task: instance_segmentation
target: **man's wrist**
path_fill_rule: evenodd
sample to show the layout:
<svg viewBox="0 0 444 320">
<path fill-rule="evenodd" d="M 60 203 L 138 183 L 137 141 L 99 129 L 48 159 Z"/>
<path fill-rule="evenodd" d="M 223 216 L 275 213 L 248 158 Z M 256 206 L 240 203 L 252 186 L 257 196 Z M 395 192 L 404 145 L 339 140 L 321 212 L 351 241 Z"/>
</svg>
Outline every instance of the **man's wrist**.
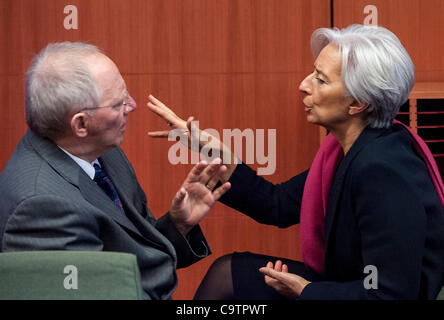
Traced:
<svg viewBox="0 0 444 320">
<path fill-rule="evenodd" d="M 185 223 L 174 218 L 174 217 L 170 212 L 170 217 L 176 228 L 184 237 L 186 237 L 193 227 Z"/>
</svg>

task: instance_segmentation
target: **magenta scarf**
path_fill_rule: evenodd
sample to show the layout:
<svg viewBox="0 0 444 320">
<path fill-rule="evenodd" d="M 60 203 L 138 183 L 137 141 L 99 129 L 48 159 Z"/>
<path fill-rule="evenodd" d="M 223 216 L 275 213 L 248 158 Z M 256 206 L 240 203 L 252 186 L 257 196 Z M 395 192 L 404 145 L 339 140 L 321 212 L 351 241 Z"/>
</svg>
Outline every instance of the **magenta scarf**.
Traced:
<svg viewBox="0 0 444 320">
<path fill-rule="evenodd" d="M 325 217 L 328 198 L 330 189 L 334 174 L 339 163 L 343 157 L 343 151 L 340 145 L 330 132 L 324 140 L 314 159 L 306 180 L 301 207 L 300 230 L 300 234 L 302 253 L 304 263 L 320 275 L 324 275 L 325 243 Z M 432 154 L 426 144 L 420 137 L 399 121 L 394 120 L 394 124 L 399 124 L 409 132 L 413 139 L 414 146 L 419 155 L 423 158 L 427 166 L 429 173 L 440 198 L 441 202 L 444 208 L 444 186 L 436 163 Z"/>
</svg>

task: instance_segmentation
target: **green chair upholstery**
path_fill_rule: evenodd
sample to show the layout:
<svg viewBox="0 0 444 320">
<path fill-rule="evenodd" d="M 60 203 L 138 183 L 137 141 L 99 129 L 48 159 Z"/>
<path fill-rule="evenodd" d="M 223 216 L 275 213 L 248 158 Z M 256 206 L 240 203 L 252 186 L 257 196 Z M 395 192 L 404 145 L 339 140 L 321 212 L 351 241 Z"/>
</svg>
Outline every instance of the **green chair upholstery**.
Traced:
<svg viewBox="0 0 444 320">
<path fill-rule="evenodd" d="M 437 297 L 437 300 L 444 300 L 444 286 L 443 286 Z"/>
<path fill-rule="evenodd" d="M 26 299 L 30 300 L 41 299 L 51 300 L 56 299 L 88 299 L 101 300 L 116 299 L 120 300 L 127 299 L 142 299 L 142 292 L 140 275 L 135 255 L 124 253 L 111 252 L 73 251 L 29 251 L 27 252 L 12 252 L 0 253 L 0 299 Z"/>
</svg>

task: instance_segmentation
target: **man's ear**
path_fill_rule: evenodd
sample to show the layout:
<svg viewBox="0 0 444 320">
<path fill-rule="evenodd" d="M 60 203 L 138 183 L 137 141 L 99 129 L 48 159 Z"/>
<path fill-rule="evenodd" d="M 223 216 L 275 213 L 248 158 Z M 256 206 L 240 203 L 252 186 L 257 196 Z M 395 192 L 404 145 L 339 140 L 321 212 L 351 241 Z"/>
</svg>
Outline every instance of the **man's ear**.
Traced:
<svg viewBox="0 0 444 320">
<path fill-rule="evenodd" d="M 368 108 L 369 104 L 367 103 L 362 103 L 360 104 L 356 101 L 354 101 L 349 107 L 349 115 L 354 115 L 358 114 L 362 112 L 366 109 Z"/>
<path fill-rule="evenodd" d="M 73 134 L 77 137 L 82 138 L 86 137 L 88 134 L 88 129 L 89 119 L 88 115 L 84 112 L 78 112 L 80 113 L 76 113 L 71 119 L 70 123 Z"/>
</svg>

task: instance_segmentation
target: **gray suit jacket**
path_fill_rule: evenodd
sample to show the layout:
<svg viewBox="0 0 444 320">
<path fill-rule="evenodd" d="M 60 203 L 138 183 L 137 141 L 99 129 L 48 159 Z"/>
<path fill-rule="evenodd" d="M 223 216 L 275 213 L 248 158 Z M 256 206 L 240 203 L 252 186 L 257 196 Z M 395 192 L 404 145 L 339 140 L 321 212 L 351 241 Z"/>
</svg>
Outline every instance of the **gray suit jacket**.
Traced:
<svg viewBox="0 0 444 320">
<path fill-rule="evenodd" d="M 210 249 L 199 227 L 195 226 L 185 239 L 174 226 L 167 213 L 157 221 L 147 207 L 146 196 L 138 182 L 134 171 L 128 160 L 120 148 L 115 148 L 109 151 L 99 160 L 116 186 L 125 210 L 125 215 L 120 211 L 96 183 L 67 155 L 51 141 L 40 137 L 29 130 L 21 140 L 0 176 L 0 251 L 39 250 L 88 250 L 125 252 L 135 254 L 140 268 L 145 299 L 169 299 L 177 286 L 176 268 L 185 267 L 210 254 Z M 81 280 L 81 270 L 78 275 Z"/>
</svg>

